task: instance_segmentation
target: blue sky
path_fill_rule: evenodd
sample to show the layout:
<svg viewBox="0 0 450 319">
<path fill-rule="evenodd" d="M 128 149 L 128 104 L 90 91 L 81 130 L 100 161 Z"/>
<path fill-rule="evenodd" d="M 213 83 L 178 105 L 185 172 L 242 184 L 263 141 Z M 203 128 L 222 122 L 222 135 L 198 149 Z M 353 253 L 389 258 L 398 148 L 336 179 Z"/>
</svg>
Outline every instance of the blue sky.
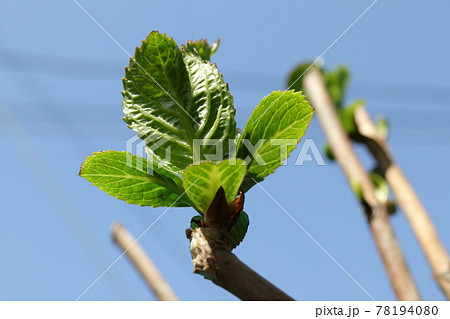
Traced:
<svg viewBox="0 0 450 319">
<path fill-rule="evenodd" d="M 0 300 L 75 300 L 121 253 L 109 238 L 112 221 L 120 221 L 137 237 L 165 210 L 131 206 L 105 194 L 78 176 L 79 166 L 91 152 L 110 149 L 124 150 L 126 140 L 134 135 L 121 120 L 121 78 L 130 58 L 72 1 L 20 1 L 4 2 L 0 16 L 0 142 L 2 153 L 0 160 L 0 253 Z M 395 156 L 428 209 L 446 247 L 450 248 L 449 222 L 450 190 L 449 146 L 450 54 L 450 4 L 443 2 L 425 7 L 421 1 L 387 1 L 379 0 L 324 56 L 326 66 L 346 63 L 352 71 L 352 84 L 348 98 L 366 98 L 371 115 L 385 114 L 391 122 L 391 143 Z M 234 95 L 238 126 L 243 127 L 257 102 L 272 91 L 282 89 L 290 69 L 303 60 L 318 57 L 373 1 L 240 1 L 83 1 L 79 3 L 131 54 L 151 30 L 157 30 L 173 37 L 179 45 L 187 40 L 205 38 L 211 41 L 221 37 L 221 46 L 214 59 Z M 362 213 L 338 166 L 327 161 L 324 167 L 310 162 L 298 167 L 288 160 L 288 165 L 280 168 L 261 185 L 377 300 L 390 300 L 394 298 Z M 260 189 L 255 186 L 246 196 L 246 210 L 250 217 L 250 229 L 244 241 L 235 251 L 240 259 L 298 300 L 369 300 L 368 296 Z M 185 231 L 195 211 L 187 208 L 174 208 L 167 212 L 140 241 L 182 300 L 237 300 L 234 296 L 193 273 Z M 154 298 L 124 257 L 83 296 L 83 300 L 150 300 Z M 442 300 L 443 296 L 436 287 L 430 270 L 402 214 L 396 214 L 392 221 L 424 300 Z M 313 138 L 320 148 L 325 141 L 318 122 L 314 119 L 304 138 Z M 369 168 L 373 164 L 363 149 L 357 150 Z"/>
</svg>

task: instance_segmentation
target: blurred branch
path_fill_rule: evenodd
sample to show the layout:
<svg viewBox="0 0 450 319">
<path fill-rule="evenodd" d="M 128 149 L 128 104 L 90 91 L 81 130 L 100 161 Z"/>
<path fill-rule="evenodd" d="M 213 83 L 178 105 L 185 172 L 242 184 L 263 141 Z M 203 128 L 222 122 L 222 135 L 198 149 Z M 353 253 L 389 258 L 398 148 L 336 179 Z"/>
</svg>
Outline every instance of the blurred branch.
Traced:
<svg viewBox="0 0 450 319">
<path fill-rule="evenodd" d="M 152 261 L 133 237 L 120 223 L 115 223 L 112 228 L 112 236 L 114 241 L 126 254 L 158 299 L 162 301 L 175 301 L 179 300 L 171 288 Z"/>
<path fill-rule="evenodd" d="M 190 242 L 190 249 L 194 266 L 194 272 L 204 276 L 206 278 L 211 280 L 217 285 L 225 289 L 242 300 L 260 300 L 258 301 L 281 300 L 288 301 L 293 299 L 285 293 L 276 287 L 243 263 L 232 253 L 227 240 L 227 232 L 217 227 L 199 227 L 193 230 L 191 229 L 186 229 L 186 234 Z"/>
<path fill-rule="evenodd" d="M 363 142 L 376 160 L 379 168 L 392 190 L 398 203 L 402 209 L 432 269 L 435 278 L 446 297 L 450 301 L 450 262 L 447 253 L 425 208 L 400 168 L 395 162 L 391 152 L 385 135 L 380 133 L 364 107 L 361 107 L 355 110 L 355 120 L 359 132 L 364 138 Z"/>
<path fill-rule="evenodd" d="M 407 265 L 396 237 L 389 221 L 387 207 L 379 202 L 375 196 L 374 187 L 367 172 L 366 172 L 353 149 L 350 141 L 342 126 L 324 83 L 322 76 L 316 68 L 312 68 L 304 77 L 304 85 L 307 95 L 315 108 L 320 122 L 336 159 L 340 165 L 351 187 L 355 190 L 355 186 L 361 191 L 363 207 L 367 217 L 373 237 L 385 267 L 392 286 L 398 300 L 420 300 L 420 296 Z"/>
</svg>

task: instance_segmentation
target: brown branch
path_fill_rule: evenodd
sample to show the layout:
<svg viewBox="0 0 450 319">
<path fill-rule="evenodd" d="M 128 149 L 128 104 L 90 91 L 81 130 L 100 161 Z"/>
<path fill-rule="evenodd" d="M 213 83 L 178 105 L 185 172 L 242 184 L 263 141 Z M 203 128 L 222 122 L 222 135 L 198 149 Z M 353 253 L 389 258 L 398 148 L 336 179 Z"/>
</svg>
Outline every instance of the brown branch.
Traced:
<svg viewBox="0 0 450 319">
<path fill-rule="evenodd" d="M 435 278 L 446 297 L 450 301 L 450 263 L 448 255 L 425 208 L 400 168 L 396 163 L 393 157 L 385 135 L 380 134 L 372 120 L 364 107 L 361 107 L 355 110 L 355 121 L 357 125 L 359 133 L 364 137 L 363 141 L 375 159 L 383 175 L 391 188 L 415 235 L 429 263 Z"/>
<path fill-rule="evenodd" d="M 199 227 L 193 230 L 191 229 L 186 229 L 186 234 L 190 242 L 190 249 L 194 266 L 194 272 L 202 275 L 211 280 L 217 285 L 225 289 L 242 300 L 257 300 L 261 301 L 272 300 L 293 300 L 292 298 L 269 282 L 243 263 L 232 253 L 226 238 L 227 229 L 218 227 Z"/>
<path fill-rule="evenodd" d="M 169 285 L 163 277 L 149 257 L 129 232 L 119 223 L 115 223 L 112 228 L 112 236 L 114 241 L 126 254 L 158 299 L 162 301 L 175 301 L 179 300 Z"/>
<path fill-rule="evenodd" d="M 385 267 L 392 286 L 398 300 L 420 300 L 420 296 L 409 270 L 389 220 L 386 206 L 380 203 L 375 196 L 374 187 L 367 172 L 366 172 L 353 149 L 350 141 L 342 126 L 324 83 L 322 76 L 317 68 L 313 68 L 305 75 L 304 82 L 304 86 L 309 98 L 316 110 L 320 122 L 336 159 L 340 165 L 349 183 L 353 188 L 356 184 L 360 187 L 364 199 L 364 203 L 363 207 L 367 217 L 373 237 Z"/>
</svg>

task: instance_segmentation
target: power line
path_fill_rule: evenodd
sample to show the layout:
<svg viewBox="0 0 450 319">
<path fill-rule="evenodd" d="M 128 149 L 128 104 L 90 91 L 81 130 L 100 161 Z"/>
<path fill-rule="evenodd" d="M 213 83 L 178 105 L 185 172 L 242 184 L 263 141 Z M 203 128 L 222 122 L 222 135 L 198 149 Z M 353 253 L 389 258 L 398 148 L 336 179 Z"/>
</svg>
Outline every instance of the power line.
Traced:
<svg viewBox="0 0 450 319">
<path fill-rule="evenodd" d="M 16 121 L 12 112 L 3 102 L 0 106 L 2 114 L 8 118 L 7 122 L 0 126 L 8 136 L 21 136 L 21 139 L 16 139 L 11 143 L 19 155 L 46 195 L 50 204 L 63 220 L 88 257 L 98 269 L 103 269 L 107 259 L 102 250 L 91 228 L 86 222 L 79 211 L 78 211 L 64 185 L 59 182 L 59 180 L 38 148 L 34 144 L 32 140 L 20 124 Z M 110 287 L 114 295 L 118 293 L 117 287 Z M 125 288 L 126 284 L 120 280 L 120 287 Z M 118 297 L 123 297 L 120 293 Z"/>
<path fill-rule="evenodd" d="M 124 73 L 123 61 L 110 61 L 72 58 L 70 57 L 55 56 L 42 53 L 37 53 L 15 50 L 0 50 L 0 66 L 5 70 L 23 72 L 44 75 L 48 75 L 72 79 L 97 80 L 116 80 L 118 71 Z"/>
<path fill-rule="evenodd" d="M 62 101 L 54 104 L 54 108 L 64 105 L 64 111 L 51 115 L 45 109 L 48 103 L 36 102 L 14 102 L 14 105 L 22 111 L 17 117 L 18 120 L 25 123 L 46 124 L 61 124 L 77 126 L 84 125 L 111 125 L 124 124 L 120 119 L 120 101 L 100 103 L 75 103 L 71 101 Z M 374 115 L 381 114 L 385 115 L 389 118 L 397 118 L 393 126 L 396 128 L 411 128 L 418 129 L 439 128 L 450 129 L 448 125 L 448 118 L 450 118 L 450 108 L 441 108 L 436 106 L 420 109 L 409 109 L 405 115 L 405 108 L 411 104 L 390 102 L 386 103 L 372 103 L 368 102 L 368 110 Z M 65 135 L 80 136 L 81 129 L 71 129 L 66 126 Z M 0 122 L 8 120 L 0 114 Z M 77 110 L 73 112 L 68 113 L 68 109 Z M 400 115 L 402 120 L 397 119 Z M 432 108 L 433 112 L 429 112 Z M 43 108 L 45 112 L 42 113 Z"/>
<path fill-rule="evenodd" d="M 39 74 L 74 79 L 116 81 L 118 72 L 122 75 L 125 65 L 123 60 L 83 59 L 64 56 L 52 55 L 47 53 L 18 50 L 2 49 L 0 53 L 0 67 L 6 70 Z M 423 83 L 405 83 L 371 80 L 358 80 L 352 80 L 352 90 L 367 92 L 374 97 L 378 97 L 383 100 L 395 98 L 418 98 L 422 100 L 439 97 L 439 104 L 446 104 L 450 97 L 450 85 Z M 233 78 L 232 86 L 236 89 L 259 92 L 265 92 L 266 87 L 273 88 L 278 85 L 276 78 L 284 81 L 289 71 L 285 74 L 250 71 L 244 71 L 225 69 L 224 74 L 226 78 Z"/>
<path fill-rule="evenodd" d="M 101 246 L 87 222 L 85 221 L 82 213 L 76 209 L 64 184 L 60 184 L 56 176 L 48 165 L 43 155 L 41 155 L 39 149 L 34 144 L 33 140 L 22 126 L 16 119 L 12 111 L 8 108 L 6 104 L 2 104 L 2 116 L 4 120 L 0 122 L 9 137 L 23 137 L 15 139 L 13 144 L 16 148 L 17 152 L 28 166 L 49 199 L 49 202 L 55 207 L 55 211 L 60 215 L 79 243 L 96 269 L 103 269 L 109 258 L 103 251 Z M 27 74 L 27 76 L 22 76 L 18 84 L 25 88 L 40 101 L 46 101 L 38 103 L 44 107 L 38 109 L 46 114 L 46 118 L 66 118 L 69 125 L 65 125 L 63 130 L 54 133 L 70 138 L 76 136 L 81 138 L 72 141 L 83 155 L 90 140 L 85 134 L 75 123 L 70 116 L 67 116 L 64 109 L 54 102 L 52 96 L 47 94 L 45 88 L 41 87 L 40 82 L 35 80 L 31 75 Z M 114 276 L 114 281 L 109 280 L 106 282 L 113 294 L 117 295 L 121 300 L 124 295 L 132 296 L 132 292 L 127 283 L 117 272 Z M 21 61 L 17 60 L 17 56 L 11 56 L 8 62 L 12 65 L 20 65 Z M 94 146 L 89 146 L 92 151 Z M 121 289 L 116 289 L 118 284 Z M 80 142 L 84 143 L 83 147 Z"/>
</svg>

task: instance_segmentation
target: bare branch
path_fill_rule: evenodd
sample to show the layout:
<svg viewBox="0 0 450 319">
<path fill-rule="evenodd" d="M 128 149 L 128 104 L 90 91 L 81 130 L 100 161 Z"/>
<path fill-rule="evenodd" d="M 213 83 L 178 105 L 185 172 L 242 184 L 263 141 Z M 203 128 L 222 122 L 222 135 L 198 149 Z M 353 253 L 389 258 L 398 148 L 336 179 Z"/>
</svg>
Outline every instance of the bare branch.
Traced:
<svg viewBox="0 0 450 319">
<path fill-rule="evenodd" d="M 445 295 L 450 301 L 450 263 L 448 255 L 428 214 L 414 190 L 398 165 L 396 164 L 385 136 L 379 133 L 375 125 L 364 107 L 361 107 L 355 110 L 355 121 L 357 125 L 359 133 L 364 137 L 363 141 L 375 159 L 383 175 L 391 188 L 415 235 L 432 269 L 434 276 Z"/>
<path fill-rule="evenodd" d="M 226 238 L 226 230 L 214 227 L 200 227 L 193 230 L 191 229 L 186 230 L 186 234 L 190 242 L 190 249 L 194 266 L 194 272 L 202 275 L 211 280 L 217 285 L 227 290 L 242 300 L 257 300 L 261 301 L 270 300 L 293 300 L 292 298 L 269 282 L 243 263 L 232 253 Z"/>
<path fill-rule="evenodd" d="M 367 216 L 371 231 L 377 247 L 382 259 L 392 286 L 398 300 L 420 300 L 420 296 L 407 265 L 389 220 L 386 206 L 380 203 L 375 196 L 374 187 L 369 176 L 366 172 L 353 149 L 350 141 L 342 126 L 324 83 L 322 76 L 316 68 L 312 68 L 305 76 L 304 81 L 304 85 L 308 96 L 316 110 L 320 122 L 336 159 L 340 165 L 349 183 L 353 188 L 356 184 L 361 190 L 364 200 L 363 208 Z"/>
<path fill-rule="evenodd" d="M 112 228 L 112 236 L 115 243 L 122 249 L 144 279 L 157 298 L 162 301 L 175 301 L 179 300 L 171 288 L 152 261 L 133 237 L 120 223 L 115 223 Z"/>
</svg>

